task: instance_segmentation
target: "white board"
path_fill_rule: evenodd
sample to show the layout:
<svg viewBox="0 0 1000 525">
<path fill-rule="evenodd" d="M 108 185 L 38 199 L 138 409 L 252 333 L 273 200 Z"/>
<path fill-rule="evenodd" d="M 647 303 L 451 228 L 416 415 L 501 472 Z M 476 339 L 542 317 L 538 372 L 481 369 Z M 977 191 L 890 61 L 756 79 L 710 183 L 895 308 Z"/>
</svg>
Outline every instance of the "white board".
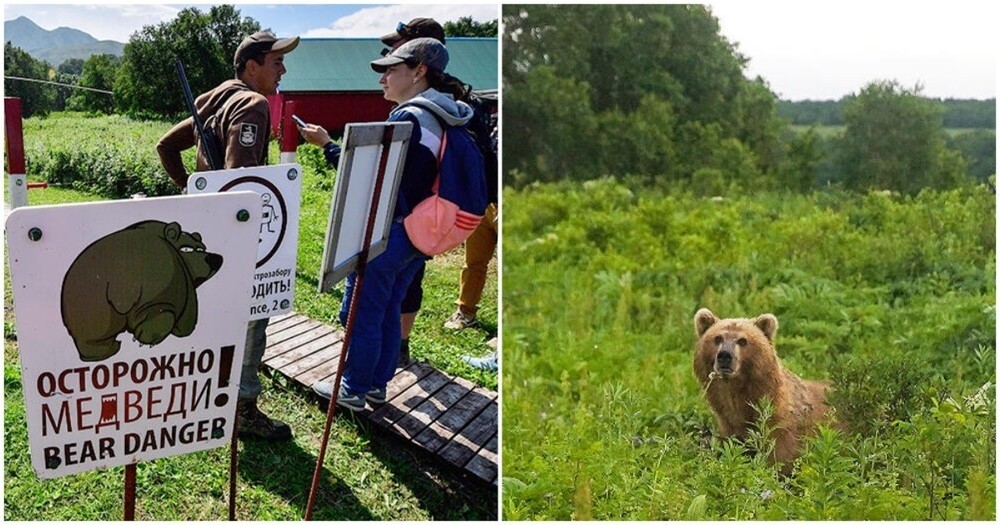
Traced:
<svg viewBox="0 0 1000 525">
<path fill-rule="evenodd" d="M 47 478 L 214 448 L 225 444 L 231 439 L 248 321 L 247 284 L 252 281 L 257 243 L 257 224 L 248 218 L 259 216 L 261 198 L 254 192 L 237 192 L 212 195 L 156 198 L 54 206 L 23 207 L 13 211 L 5 222 L 32 465 L 38 477 Z"/>
<path fill-rule="evenodd" d="M 383 144 L 388 143 L 388 151 L 385 157 L 384 178 L 379 196 L 373 233 L 369 248 L 369 260 L 385 251 L 399 184 L 412 130 L 412 122 L 379 123 L 348 124 L 345 129 L 342 150 L 326 237 L 318 290 L 325 292 L 356 269 L 363 246 L 377 177 L 383 161 Z"/>
<path fill-rule="evenodd" d="M 297 164 L 280 164 L 282 165 L 242 168 L 194 173 L 188 179 L 188 194 L 196 194 L 238 191 L 253 191 L 259 194 L 262 201 L 261 214 L 253 219 L 259 223 L 259 238 L 256 269 L 250 294 L 250 320 L 257 320 L 287 313 L 292 309 L 294 295 L 302 180 L 302 168 Z"/>
</svg>

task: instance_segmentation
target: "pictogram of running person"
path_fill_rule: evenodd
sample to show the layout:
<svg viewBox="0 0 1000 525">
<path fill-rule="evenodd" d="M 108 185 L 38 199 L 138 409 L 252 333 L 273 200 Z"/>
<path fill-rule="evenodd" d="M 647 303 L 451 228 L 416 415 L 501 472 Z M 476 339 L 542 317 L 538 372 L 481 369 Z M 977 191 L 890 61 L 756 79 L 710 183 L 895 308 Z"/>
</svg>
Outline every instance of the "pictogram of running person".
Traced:
<svg viewBox="0 0 1000 525">
<path fill-rule="evenodd" d="M 269 193 L 266 192 L 261 195 L 263 204 L 262 209 L 262 215 L 260 228 L 260 232 L 262 235 L 266 225 L 268 233 L 276 233 L 271 229 L 271 224 L 273 221 L 277 221 L 281 218 L 277 213 L 273 205 L 270 204 L 273 196 Z"/>
</svg>

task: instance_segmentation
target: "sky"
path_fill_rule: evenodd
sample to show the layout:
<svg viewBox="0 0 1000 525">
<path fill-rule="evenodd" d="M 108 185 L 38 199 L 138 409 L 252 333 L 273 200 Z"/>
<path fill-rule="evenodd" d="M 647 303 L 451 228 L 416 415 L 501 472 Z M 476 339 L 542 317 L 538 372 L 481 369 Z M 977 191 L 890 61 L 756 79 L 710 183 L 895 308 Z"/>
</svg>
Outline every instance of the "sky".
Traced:
<svg viewBox="0 0 1000 525">
<path fill-rule="evenodd" d="M 299 35 L 303 37 L 376 37 L 391 32 L 399 21 L 405 22 L 419 16 L 430 17 L 442 23 L 468 16 L 481 23 L 499 18 L 497 3 L 465 3 L 449 5 L 404 4 L 400 5 L 374 4 L 235 4 L 243 16 L 253 17 L 265 28 L 269 27 L 279 36 Z M 204 11 L 216 4 L 23 4 L 15 4 L 4 2 L 4 21 L 26 16 L 42 28 L 50 30 L 59 27 L 70 27 L 84 31 L 98 39 L 127 42 L 131 34 L 146 25 L 152 25 L 172 19 L 181 9 L 192 6 Z"/>
<path fill-rule="evenodd" d="M 722 34 L 731 42 L 737 43 L 739 52 L 750 59 L 746 72 L 748 77 L 762 76 L 777 95 L 786 100 L 830 100 L 856 93 L 873 80 L 896 80 L 909 89 L 921 84 L 923 96 L 938 98 L 996 98 L 996 75 L 998 60 L 997 2 L 958 0 L 947 2 L 892 2 L 884 0 L 847 0 L 814 2 L 759 0 L 754 1 L 722 0 L 709 3 L 713 13 L 719 20 Z"/>
</svg>

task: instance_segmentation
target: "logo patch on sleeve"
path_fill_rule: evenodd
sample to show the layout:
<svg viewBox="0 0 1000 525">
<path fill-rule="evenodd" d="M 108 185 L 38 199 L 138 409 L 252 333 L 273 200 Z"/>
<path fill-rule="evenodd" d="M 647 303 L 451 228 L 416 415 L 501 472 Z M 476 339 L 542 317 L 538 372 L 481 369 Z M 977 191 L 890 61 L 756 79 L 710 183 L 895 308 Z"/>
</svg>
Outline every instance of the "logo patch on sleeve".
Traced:
<svg viewBox="0 0 1000 525">
<path fill-rule="evenodd" d="M 240 130 L 240 144 L 246 147 L 249 147 L 255 145 L 257 138 L 257 125 L 250 123 L 242 123 Z"/>
</svg>

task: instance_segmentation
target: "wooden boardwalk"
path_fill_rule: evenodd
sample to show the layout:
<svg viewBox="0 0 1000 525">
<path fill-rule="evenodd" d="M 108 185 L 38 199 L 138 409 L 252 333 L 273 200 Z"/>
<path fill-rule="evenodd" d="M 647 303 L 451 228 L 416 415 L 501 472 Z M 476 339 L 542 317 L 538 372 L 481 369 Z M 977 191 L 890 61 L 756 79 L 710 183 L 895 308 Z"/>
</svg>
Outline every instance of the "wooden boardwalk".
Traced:
<svg viewBox="0 0 1000 525">
<path fill-rule="evenodd" d="M 387 387 L 387 404 L 373 411 L 369 409 L 360 414 L 375 425 L 490 483 L 497 484 L 498 466 L 498 412 L 497 393 L 480 387 L 462 378 L 449 376 L 426 364 L 415 363 L 398 371 Z M 318 380 L 334 380 L 342 345 L 343 332 L 300 314 L 292 313 L 272 318 L 267 329 L 267 346 L 263 360 L 264 365 L 309 388 Z"/>
</svg>

